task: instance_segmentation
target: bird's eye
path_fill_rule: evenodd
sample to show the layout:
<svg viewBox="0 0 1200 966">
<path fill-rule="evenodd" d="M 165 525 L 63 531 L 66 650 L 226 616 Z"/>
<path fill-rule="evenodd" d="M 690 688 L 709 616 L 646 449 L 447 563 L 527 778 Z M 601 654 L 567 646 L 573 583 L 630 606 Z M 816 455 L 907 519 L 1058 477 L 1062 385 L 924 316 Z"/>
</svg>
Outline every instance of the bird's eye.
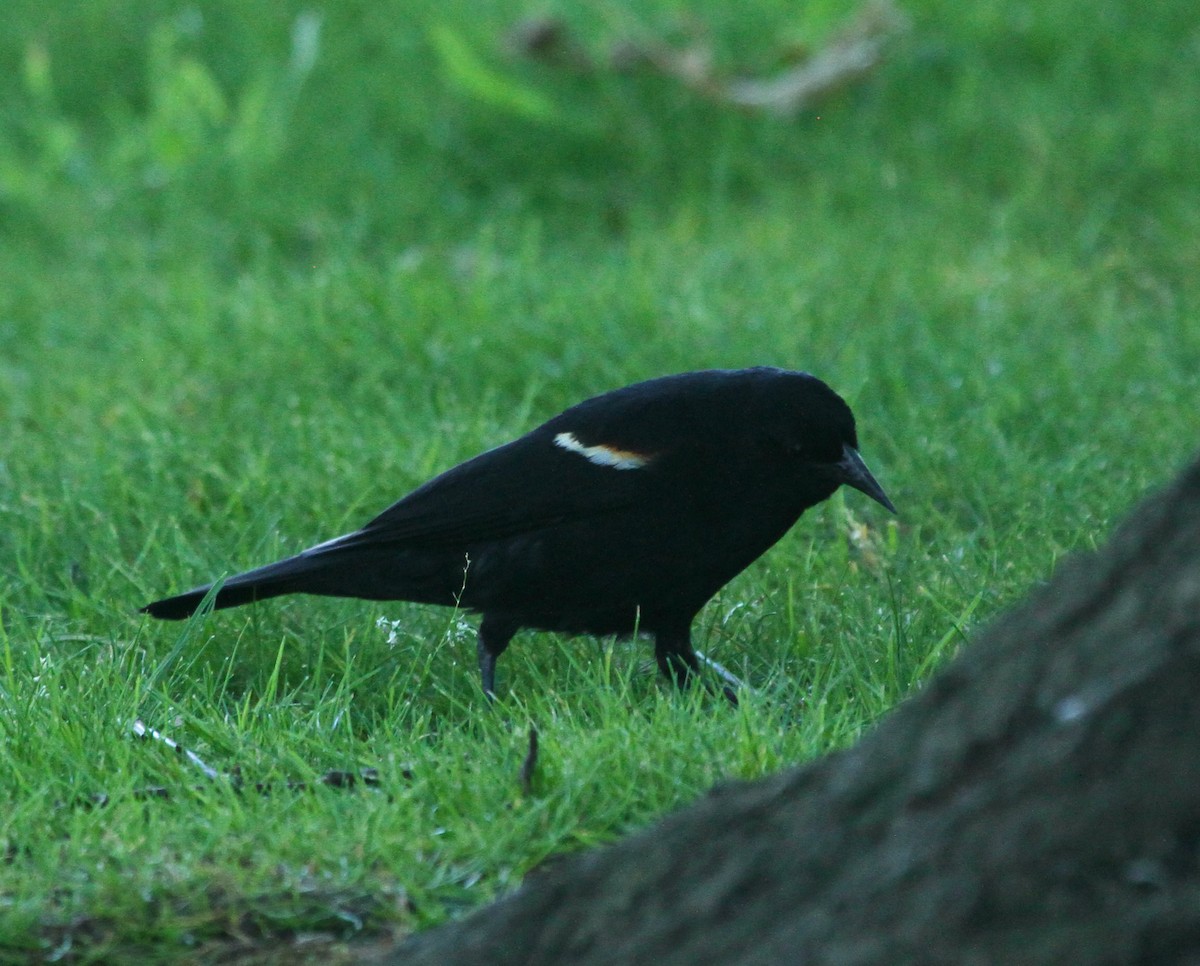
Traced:
<svg viewBox="0 0 1200 966">
<path fill-rule="evenodd" d="M 791 460 L 805 460 L 811 455 L 811 447 L 806 443 L 797 439 L 791 434 L 786 434 L 782 432 L 777 432 L 761 435 L 756 442 L 764 456 L 777 459 L 782 457 Z"/>
</svg>

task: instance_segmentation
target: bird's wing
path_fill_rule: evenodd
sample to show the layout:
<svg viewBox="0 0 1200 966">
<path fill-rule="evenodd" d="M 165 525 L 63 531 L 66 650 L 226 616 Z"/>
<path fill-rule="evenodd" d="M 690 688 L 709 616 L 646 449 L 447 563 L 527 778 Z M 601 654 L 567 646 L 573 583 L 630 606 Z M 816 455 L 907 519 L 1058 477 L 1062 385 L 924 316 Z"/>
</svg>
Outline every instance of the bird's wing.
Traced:
<svg viewBox="0 0 1200 966">
<path fill-rule="evenodd" d="M 523 438 L 484 453 L 432 479 L 370 521 L 362 529 L 313 548 L 310 553 L 370 544 L 391 543 L 428 549 L 449 548 L 527 533 L 568 520 L 586 519 L 631 505 L 655 488 L 655 453 L 624 447 L 616 443 L 581 438 L 570 432 L 551 432 L 545 427 Z"/>
</svg>

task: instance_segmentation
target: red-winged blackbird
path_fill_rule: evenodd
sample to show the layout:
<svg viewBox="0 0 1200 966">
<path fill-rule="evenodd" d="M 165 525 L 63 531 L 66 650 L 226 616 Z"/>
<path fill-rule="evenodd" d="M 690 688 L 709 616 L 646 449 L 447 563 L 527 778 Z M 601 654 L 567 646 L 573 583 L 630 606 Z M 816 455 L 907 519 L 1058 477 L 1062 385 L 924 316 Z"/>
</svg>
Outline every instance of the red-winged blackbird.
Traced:
<svg viewBox="0 0 1200 966">
<path fill-rule="evenodd" d="M 854 416 L 845 402 L 823 382 L 808 374 L 765 367 L 736 371 L 705 371 L 658 378 L 618 389 L 573 406 L 526 435 L 462 463 L 425 484 L 359 529 L 278 562 L 230 577 L 214 597 L 218 609 L 291 593 L 409 601 L 461 607 L 482 613 L 476 646 L 484 691 L 493 694 L 496 661 L 520 628 L 600 635 L 652 632 L 658 667 L 682 685 L 699 666 L 689 638 L 692 619 L 715 592 L 774 544 L 804 512 L 846 483 L 896 512 L 858 454 Z M 183 619 L 198 609 L 211 584 L 142 608 L 157 618 Z"/>
</svg>

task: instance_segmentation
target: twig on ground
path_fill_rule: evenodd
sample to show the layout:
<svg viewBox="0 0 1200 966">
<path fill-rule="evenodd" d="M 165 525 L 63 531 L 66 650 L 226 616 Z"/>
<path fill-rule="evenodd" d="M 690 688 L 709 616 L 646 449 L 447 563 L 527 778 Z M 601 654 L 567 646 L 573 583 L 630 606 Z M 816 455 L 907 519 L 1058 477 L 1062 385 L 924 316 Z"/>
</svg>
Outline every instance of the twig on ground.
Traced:
<svg viewBox="0 0 1200 966">
<path fill-rule="evenodd" d="M 870 73 L 881 63 L 887 45 L 908 26 L 908 18 L 889 0 L 871 0 L 829 41 L 801 62 L 769 77 L 727 77 L 718 72 L 711 45 L 701 40 L 683 48 L 660 42 L 625 40 L 614 43 L 606 55 L 593 58 L 573 36 L 561 19 L 550 17 L 530 18 L 518 24 L 509 34 L 508 47 L 520 56 L 552 66 L 583 73 L 622 72 L 640 68 L 660 74 L 709 99 L 743 109 L 794 115 Z"/>
</svg>

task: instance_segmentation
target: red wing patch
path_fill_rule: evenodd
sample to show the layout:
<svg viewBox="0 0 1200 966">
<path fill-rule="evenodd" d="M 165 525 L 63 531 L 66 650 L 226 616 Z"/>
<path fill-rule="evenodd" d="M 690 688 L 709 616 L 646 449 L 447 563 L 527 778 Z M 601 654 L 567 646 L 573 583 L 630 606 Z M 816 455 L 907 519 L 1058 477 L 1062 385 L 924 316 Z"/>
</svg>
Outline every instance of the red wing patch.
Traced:
<svg viewBox="0 0 1200 966">
<path fill-rule="evenodd" d="M 652 460 L 654 456 L 605 444 L 585 445 L 573 433 L 561 432 L 554 437 L 554 444 L 570 452 L 577 453 L 596 465 L 622 470 L 638 469 L 644 467 Z"/>
</svg>

